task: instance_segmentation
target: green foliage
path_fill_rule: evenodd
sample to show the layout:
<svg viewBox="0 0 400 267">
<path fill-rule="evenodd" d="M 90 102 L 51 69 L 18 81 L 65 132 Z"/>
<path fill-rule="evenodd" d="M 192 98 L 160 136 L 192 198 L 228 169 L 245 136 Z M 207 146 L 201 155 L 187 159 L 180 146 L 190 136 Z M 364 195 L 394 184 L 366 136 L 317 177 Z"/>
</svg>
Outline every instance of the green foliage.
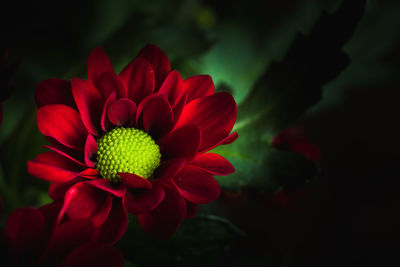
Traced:
<svg viewBox="0 0 400 267">
<path fill-rule="evenodd" d="M 91 50 L 96 46 L 103 46 L 118 73 L 147 42 L 155 43 L 165 51 L 171 60 L 171 65 L 186 77 L 197 74 L 211 74 L 218 90 L 229 90 L 238 102 L 238 118 L 234 129 L 240 136 L 233 144 L 216 148 L 214 152 L 226 157 L 235 167 L 236 172 L 228 177 L 216 177 L 224 190 L 235 190 L 246 187 L 266 192 L 273 192 L 282 187 L 292 188 L 303 184 L 316 175 L 316 165 L 300 155 L 271 148 L 270 143 L 274 136 L 297 121 L 305 112 L 319 103 L 325 87 L 324 101 L 328 102 L 338 96 L 337 88 L 359 82 L 380 81 L 394 74 L 374 62 L 398 40 L 392 40 L 399 28 L 398 16 L 399 5 L 394 4 L 375 10 L 380 1 L 369 1 L 367 14 L 371 20 L 361 20 L 362 29 L 351 39 L 364 10 L 365 0 L 341 1 L 280 1 L 266 1 L 270 8 L 261 8 L 256 0 L 249 0 L 244 4 L 237 0 L 225 6 L 224 1 L 165 1 L 111 1 L 101 0 L 72 3 L 54 12 L 52 5 L 32 7 L 32 14 L 43 8 L 42 19 L 30 19 L 31 23 L 23 26 L 7 23 L 10 37 L 19 37 L 10 41 L 11 51 L 21 62 L 13 82 L 17 90 L 4 104 L 4 118 L 0 133 L 0 193 L 5 205 L 5 215 L 19 206 L 38 206 L 50 201 L 47 192 L 48 183 L 32 177 L 26 173 L 26 162 L 45 150 L 41 146 L 47 143 L 36 127 L 33 96 L 34 86 L 42 79 L 54 77 L 69 79 L 75 76 L 84 77 L 86 72 L 85 62 Z M 229 249 L 234 241 L 242 241 L 244 234 L 227 219 L 209 214 L 213 206 L 209 205 L 198 217 L 184 222 L 170 241 L 162 241 L 152 238 L 141 229 L 135 217 L 131 216 L 128 232 L 118 244 L 127 259 L 127 266 L 164 264 L 171 265 L 207 266 Z M 28 14 L 17 11 L 15 20 Z M 336 11 L 327 13 L 326 9 Z"/>
<path fill-rule="evenodd" d="M 125 253 L 125 257 L 130 261 L 140 265 L 160 265 L 158 264 L 174 265 L 189 259 L 193 262 L 191 266 L 202 266 L 208 262 L 220 252 L 228 249 L 231 241 L 244 236 L 244 234 L 227 220 L 217 216 L 205 214 L 198 214 L 195 218 L 185 221 L 170 240 L 160 240 L 152 237 L 143 231 L 136 217 L 130 216 L 128 231 L 117 245 Z"/>
<path fill-rule="evenodd" d="M 245 185 L 272 191 L 278 184 L 274 176 L 268 174 L 274 173 L 273 168 L 283 168 L 280 164 L 273 164 L 270 160 L 277 153 L 270 150 L 269 143 L 273 136 L 293 123 L 311 106 L 317 103 L 321 99 L 323 85 L 336 77 L 348 65 L 348 58 L 341 48 L 351 35 L 363 13 L 365 1 L 345 1 L 335 13 L 322 15 L 310 33 L 306 35 L 299 34 L 296 38 L 282 62 L 272 64 L 264 73 L 255 85 L 247 97 L 238 107 L 238 120 L 233 130 L 238 132 L 239 136 L 238 140 L 231 145 L 217 148 L 215 152 L 224 156 L 236 166 L 237 172 L 231 176 L 218 178 L 222 185 L 228 188 L 238 188 Z"/>
</svg>

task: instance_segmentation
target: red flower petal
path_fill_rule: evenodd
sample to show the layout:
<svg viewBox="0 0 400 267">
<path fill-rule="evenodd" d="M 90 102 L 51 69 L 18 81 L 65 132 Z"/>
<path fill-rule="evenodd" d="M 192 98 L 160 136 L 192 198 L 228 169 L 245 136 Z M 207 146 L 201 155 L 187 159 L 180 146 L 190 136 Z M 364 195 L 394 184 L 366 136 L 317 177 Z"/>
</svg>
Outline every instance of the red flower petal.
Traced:
<svg viewBox="0 0 400 267">
<path fill-rule="evenodd" d="M 231 130 L 236 120 L 236 115 L 237 111 L 236 104 L 232 96 L 228 93 L 223 92 L 194 100 L 185 106 L 179 119 L 175 127 L 176 128 L 189 124 L 193 124 L 199 127 L 202 134 L 200 149 L 205 149 L 214 145 L 227 136 Z"/>
<path fill-rule="evenodd" d="M 127 89 L 128 93 L 128 98 L 132 99 L 135 103 L 139 103 L 146 97 L 152 94 L 154 90 L 155 86 L 155 80 L 153 68 L 147 60 L 143 58 L 137 58 L 132 61 L 123 69 L 119 75 L 121 80 Z"/>
<path fill-rule="evenodd" d="M 96 163 L 95 162 L 95 157 L 97 153 L 97 143 L 93 136 L 92 135 L 88 135 L 85 145 L 84 156 L 85 160 L 85 164 L 89 167 L 94 168 Z"/>
<path fill-rule="evenodd" d="M 86 169 L 79 174 L 80 177 L 82 177 L 90 179 L 94 179 L 98 178 L 99 175 L 97 170 L 93 168 L 88 168 Z"/>
<path fill-rule="evenodd" d="M 138 58 L 145 58 L 151 65 L 154 71 L 155 75 L 155 87 L 156 91 L 158 90 L 171 69 L 169 61 L 167 56 L 160 48 L 155 45 L 151 44 L 147 44 L 139 53 Z"/>
<path fill-rule="evenodd" d="M 83 182 L 76 184 L 67 191 L 64 198 L 64 204 L 59 216 L 59 221 L 61 220 L 64 214 L 66 214 L 72 219 L 83 219 L 81 218 L 89 219 L 96 225 L 101 225 L 106 219 L 111 209 L 112 202 L 113 196 L 107 192 L 103 191 Z"/>
<path fill-rule="evenodd" d="M 184 219 L 186 215 L 186 204 L 184 199 L 180 195 L 173 187 L 168 185 L 164 187 L 165 193 L 165 197 L 158 207 L 149 213 L 139 214 L 139 221 L 144 230 L 152 235 L 162 239 L 168 239 L 177 229 L 180 225 Z"/>
<path fill-rule="evenodd" d="M 218 142 L 214 145 L 200 151 L 202 153 L 204 153 L 213 149 L 216 147 L 221 146 L 219 145 L 224 145 L 233 143 L 238 137 L 238 136 L 237 132 L 235 132 L 231 134 Z"/>
<path fill-rule="evenodd" d="M 92 81 L 95 86 L 99 91 L 105 100 L 106 99 L 107 99 L 112 92 L 116 92 L 117 98 L 120 98 L 127 97 L 127 91 L 117 75 L 116 75 L 114 71 L 110 72 L 106 72 L 102 73 L 100 77 Z"/>
<path fill-rule="evenodd" d="M 122 253 L 116 248 L 110 245 L 106 244 L 99 243 L 89 242 L 78 247 L 73 250 L 63 261 L 58 267 L 85 266 L 108 267 L 110 266 L 117 267 L 122 267 L 124 264 L 124 258 Z"/>
<path fill-rule="evenodd" d="M 79 151 L 68 148 L 61 144 L 57 144 L 57 145 L 50 146 L 46 145 L 44 147 L 49 149 L 59 154 L 60 155 L 69 159 L 77 164 L 82 166 L 85 167 L 86 165 L 87 164 L 83 163 L 84 159 L 82 162 L 76 158 L 80 158 L 82 155 L 81 151 Z M 70 155 L 72 154 L 73 156 Z"/>
<path fill-rule="evenodd" d="M 105 132 L 112 128 L 111 122 L 109 120 L 107 114 L 108 108 L 109 110 L 110 105 L 116 101 L 116 93 L 114 92 L 112 92 L 107 99 L 104 104 L 102 113 L 101 120 L 100 125 L 101 123 L 101 129 Z"/>
<path fill-rule="evenodd" d="M 71 180 L 64 182 L 54 182 L 50 184 L 48 191 L 50 197 L 55 201 L 63 201 L 64 199 L 65 193 L 75 184 L 83 181 L 86 180 L 80 177 L 78 177 Z"/>
<path fill-rule="evenodd" d="M 69 81 L 61 80 L 63 79 L 51 78 L 53 79 L 48 79 L 38 83 L 35 89 L 35 99 L 39 108 L 45 105 L 54 104 L 63 104 L 71 107 L 76 109 L 76 106 L 72 95 L 72 91 L 71 86 Z"/>
<path fill-rule="evenodd" d="M 58 263 L 70 253 L 77 247 L 84 243 L 89 242 L 92 238 L 94 229 L 92 223 L 88 220 L 79 219 L 77 220 L 71 220 L 56 226 L 53 233 L 46 254 L 41 258 L 45 260 L 37 265 L 44 266 L 54 266 Z"/>
<path fill-rule="evenodd" d="M 104 101 L 102 96 L 98 90 L 94 86 L 88 82 L 82 79 L 78 78 L 73 78 L 71 81 L 73 95 L 79 111 L 81 115 L 82 121 L 90 133 L 96 136 L 99 136 L 100 128 L 100 122 Z"/>
<path fill-rule="evenodd" d="M 135 126 L 136 122 L 136 115 L 137 107 L 135 103 L 131 100 L 127 98 L 121 98 L 123 99 L 119 99 L 110 105 L 107 112 L 108 117 L 111 123 L 115 125 L 120 127 L 123 126 L 127 127 L 131 127 Z"/>
<path fill-rule="evenodd" d="M 186 125 L 182 127 L 175 130 L 160 140 L 160 147 L 161 153 L 166 159 L 179 158 L 186 158 L 191 159 L 197 153 L 200 142 L 200 133 L 199 129 L 195 126 L 191 125 Z"/>
<path fill-rule="evenodd" d="M 121 179 L 121 183 L 125 185 L 129 188 L 133 189 L 140 188 L 151 189 L 153 184 L 146 179 L 140 176 L 134 174 L 128 173 L 118 173 Z"/>
<path fill-rule="evenodd" d="M 39 210 L 32 208 L 19 208 L 9 215 L 6 224 L 6 232 L 12 243 L 14 252 L 22 256 L 27 252 L 33 256 L 43 247 L 43 236 L 45 232 L 45 218 Z"/>
<path fill-rule="evenodd" d="M 213 201 L 219 197 L 220 193 L 220 188 L 217 182 L 211 175 L 199 168 L 194 166 L 187 166 L 182 169 L 180 173 L 175 176 L 174 181 L 182 196 L 188 200 L 197 204 L 205 204 Z"/>
<path fill-rule="evenodd" d="M 44 216 L 46 225 L 45 234 L 45 239 L 48 241 L 55 227 L 58 215 L 62 207 L 62 202 L 54 202 L 42 206 L 37 209 L 42 213 L 43 217 Z"/>
<path fill-rule="evenodd" d="M 54 182 L 50 184 L 48 191 L 50 197 L 55 201 L 63 201 L 64 199 L 65 193 L 75 184 L 83 181 L 86 179 L 79 177 L 78 177 L 71 180 L 64 182 Z"/>
<path fill-rule="evenodd" d="M 114 71 L 111 63 L 108 57 L 102 48 L 98 47 L 96 47 L 91 53 L 89 56 L 88 61 L 87 72 L 88 80 L 94 81 L 95 80 L 101 76 L 104 72 L 112 72 Z"/>
<path fill-rule="evenodd" d="M 312 143 L 306 133 L 304 128 L 300 126 L 295 126 L 297 127 L 292 127 L 285 130 L 281 132 L 271 141 L 271 145 L 277 148 L 289 150 L 306 156 L 311 160 L 315 161 L 319 161 L 321 157 L 321 151 L 319 147 Z"/>
<path fill-rule="evenodd" d="M 139 105 L 137 117 L 138 117 L 137 125 L 143 125 L 143 129 L 148 133 L 154 138 L 156 139 L 162 136 L 172 129 L 173 125 L 173 112 L 167 100 L 161 95 L 157 94 L 148 97 Z"/>
<path fill-rule="evenodd" d="M 164 94 L 167 95 L 169 103 L 170 103 L 171 107 L 174 107 L 183 96 L 183 95 L 185 91 L 184 90 L 183 81 L 181 76 L 178 71 L 174 70 L 175 71 L 170 72 L 164 81 L 159 91 L 159 92 Z"/>
<path fill-rule="evenodd" d="M 140 214 L 145 212 L 149 212 L 158 206 L 165 196 L 165 193 L 162 187 L 156 184 L 149 190 L 144 189 L 140 190 L 136 190 L 128 191 L 126 195 L 125 202 L 125 206 L 129 213 L 134 214 Z"/>
<path fill-rule="evenodd" d="M 211 77 L 208 75 L 197 75 L 187 78 L 184 82 L 184 91 L 188 93 L 188 97 L 187 101 L 188 103 L 195 99 L 214 94 L 215 88 L 214 84 Z"/>
<path fill-rule="evenodd" d="M 122 198 L 114 198 L 113 201 L 112 208 L 109 215 L 107 219 L 97 230 L 98 231 L 97 236 L 97 240 L 100 242 L 110 243 L 114 243 L 121 239 L 126 231 L 128 224 L 128 218 Z"/>
<path fill-rule="evenodd" d="M 231 163 L 221 156 L 217 154 L 213 153 L 204 153 L 206 154 L 201 154 L 196 156 L 190 163 L 187 163 L 190 165 L 194 165 L 199 167 L 211 174 L 214 175 L 224 176 L 234 172 L 235 170 Z"/>
<path fill-rule="evenodd" d="M 87 132 L 82 122 L 78 112 L 72 108 L 64 105 L 56 104 L 44 106 L 38 109 L 37 114 L 37 121 L 38 127 L 40 131 L 43 135 L 48 136 L 55 139 L 62 144 L 66 146 L 71 148 L 80 149 L 84 147 Z"/>
<path fill-rule="evenodd" d="M 173 109 L 174 119 L 174 124 L 176 123 L 180 116 L 182 112 L 185 105 L 186 105 L 188 96 L 186 92 L 181 99 L 177 102 Z"/>
<path fill-rule="evenodd" d="M 27 162 L 28 173 L 36 177 L 46 180 L 56 182 L 64 182 L 70 180 L 79 175 L 79 172 L 82 170 L 80 166 L 78 166 L 72 161 L 54 152 L 50 151 L 51 152 L 46 152 L 39 155 L 32 161 Z"/>
<path fill-rule="evenodd" d="M 187 213 L 186 214 L 186 219 L 190 219 L 195 217 L 197 213 L 198 209 L 198 205 L 192 202 L 186 200 Z"/>
<path fill-rule="evenodd" d="M 109 193 L 113 195 L 118 198 L 119 198 L 123 197 L 126 193 L 126 187 L 120 184 L 114 184 L 111 182 L 105 179 L 96 179 L 86 182 L 86 184 L 90 185 Z"/>
<path fill-rule="evenodd" d="M 161 162 L 160 166 L 156 169 L 153 175 L 157 180 L 166 179 L 171 179 L 183 168 L 185 164 L 185 160 L 181 158 L 179 159 L 165 160 Z"/>
</svg>

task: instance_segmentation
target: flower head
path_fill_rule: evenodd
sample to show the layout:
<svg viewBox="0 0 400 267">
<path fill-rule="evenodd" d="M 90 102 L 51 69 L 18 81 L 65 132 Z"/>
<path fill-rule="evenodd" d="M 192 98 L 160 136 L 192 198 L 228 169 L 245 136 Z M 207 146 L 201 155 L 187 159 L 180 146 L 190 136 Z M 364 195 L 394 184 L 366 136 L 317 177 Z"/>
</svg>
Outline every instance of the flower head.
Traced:
<svg viewBox="0 0 400 267">
<path fill-rule="evenodd" d="M 125 209 L 132 214 L 138 214 L 141 225 L 148 232 L 162 238 L 167 238 L 172 235 L 184 219 L 196 215 L 197 205 L 211 202 L 220 195 L 220 187 L 211 175 L 226 175 L 235 171 L 233 166 L 224 158 L 216 154 L 207 152 L 217 146 L 232 143 L 238 135 L 230 132 L 236 120 L 236 103 L 229 93 L 214 93 L 214 85 L 209 75 L 199 75 L 183 80 L 179 73 L 171 69 L 168 58 L 162 50 L 154 45 L 147 45 L 117 76 L 108 58 L 102 49 L 96 48 L 88 58 L 88 80 L 73 78 L 70 82 L 58 79 L 49 79 L 37 84 L 35 97 L 38 105 L 37 120 L 39 129 L 48 139 L 51 145 L 47 146 L 51 151 L 43 153 L 28 163 L 28 171 L 35 176 L 52 182 L 49 193 L 54 200 L 64 202 L 58 220 L 68 218 L 89 218 L 104 231 L 104 239 L 114 242 L 121 237 L 127 227 L 127 217 Z"/>
<path fill-rule="evenodd" d="M 123 266 L 123 256 L 121 252 L 109 244 L 97 241 L 96 229 L 89 219 L 81 219 L 64 221 L 60 224 L 55 224 L 55 219 L 60 208 L 60 203 L 52 203 L 36 209 L 28 207 L 20 208 L 12 212 L 7 219 L 3 235 L 0 235 L 0 246 L 3 266 L 80 266 L 84 263 L 96 266 Z"/>
</svg>

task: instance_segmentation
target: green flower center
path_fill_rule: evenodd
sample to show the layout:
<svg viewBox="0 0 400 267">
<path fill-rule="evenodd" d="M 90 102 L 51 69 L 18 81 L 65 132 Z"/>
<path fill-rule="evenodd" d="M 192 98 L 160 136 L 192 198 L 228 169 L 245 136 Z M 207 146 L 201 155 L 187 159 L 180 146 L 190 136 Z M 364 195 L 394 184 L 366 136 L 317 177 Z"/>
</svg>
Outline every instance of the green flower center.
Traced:
<svg viewBox="0 0 400 267">
<path fill-rule="evenodd" d="M 151 137 L 144 131 L 133 128 L 116 127 L 96 141 L 98 146 L 96 168 L 100 175 L 107 180 L 116 181 L 120 180 L 118 173 L 124 172 L 138 175 L 145 178 L 149 178 L 153 173 L 155 169 L 159 166 L 161 156 L 159 147 Z"/>
</svg>

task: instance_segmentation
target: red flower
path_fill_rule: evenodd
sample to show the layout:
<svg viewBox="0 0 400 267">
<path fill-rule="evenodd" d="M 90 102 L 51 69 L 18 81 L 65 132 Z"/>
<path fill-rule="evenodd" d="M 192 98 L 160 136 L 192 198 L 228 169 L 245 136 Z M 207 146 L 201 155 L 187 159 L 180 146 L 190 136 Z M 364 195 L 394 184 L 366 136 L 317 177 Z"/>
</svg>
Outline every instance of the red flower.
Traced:
<svg viewBox="0 0 400 267">
<path fill-rule="evenodd" d="M 95 229 L 91 221 L 82 219 L 66 221 L 56 226 L 55 222 L 58 212 L 61 207 L 59 203 L 48 204 L 37 209 L 33 208 L 20 208 L 15 211 L 8 217 L 3 235 L 0 241 L 0 248 L 2 252 L 2 263 L 6 266 L 89 266 L 123 266 L 123 256 L 121 252 L 109 244 L 101 243 L 96 240 Z"/>
<path fill-rule="evenodd" d="M 296 127 L 292 127 L 285 130 L 281 132 L 276 136 L 272 139 L 271 145 L 277 148 L 283 149 L 291 151 L 307 156 L 310 160 L 315 161 L 319 161 L 321 157 L 321 153 L 320 148 L 311 142 L 306 134 L 302 126 L 298 126 Z"/>
<path fill-rule="evenodd" d="M 131 214 L 139 214 L 139 220 L 144 230 L 161 238 L 167 238 L 172 235 L 184 219 L 195 216 L 198 204 L 210 203 L 220 195 L 220 187 L 211 175 L 226 175 L 235 171 L 233 166 L 224 158 L 216 154 L 206 152 L 220 145 L 232 143 L 237 137 L 237 133 L 229 134 L 236 120 L 236 103 L 229 93 L 214 93 L 214 84 L 208 75 L 199 75 L 183 80 L 177 71 L 171 71 L 169 61 L 164 52 L 154 45 L 147 45 L 132 62 L 116 75 L 108 58 L 101 48 L 96 48 L 88 58 L 88 81 L 74 77 L 70 82 L 57 79 L 50 79 L 37 84 L 36 99 L 38 105 L 37 120 L 39 129 L 50 141 L 49 151 L 28 162 L 28 170 L 33 175 L 52 182 L 48 193 L 55 200 L 64 201 L 59 220 L 66 216 L 70 218 L 91 218 L 95 224 L 103 229 L 103 240 L 116 241 L 123 235 L 127 225 L 127 216 L 124 206 Z"/>
</svg>

